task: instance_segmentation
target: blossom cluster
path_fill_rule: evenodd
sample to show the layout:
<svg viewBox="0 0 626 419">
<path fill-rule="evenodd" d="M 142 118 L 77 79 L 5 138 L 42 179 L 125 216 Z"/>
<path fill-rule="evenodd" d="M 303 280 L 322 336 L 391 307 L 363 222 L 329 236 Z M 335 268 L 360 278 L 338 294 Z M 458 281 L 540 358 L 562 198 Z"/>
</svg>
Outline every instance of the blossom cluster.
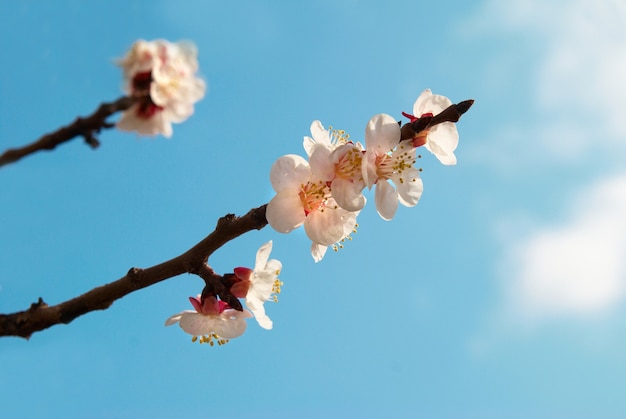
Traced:
<svg viewBox="0 0 626 419">
<path fill-rule="evenodd" d="M 282 282 L 277 278 L 283 266 L 277 259 L 269 259 L 272 248 L 272 240 L 261 246 L 257 253 L 254 269 L 239 267 L 235 268 L 233 274 L 224 275 L 224 283 L 234 297 L 245 299 L 247 309 L 239 310 L 232 307 L 226 302 L 218 299 L 218 296 L 211 292 L 189 298 L 194 310 L 187 310 L 169 317 L 164 324 L 167 326 L 177 323 L 183 330 L 193 336 L 192 340 L 202 343 L 208 343 L 212 346 L 216 343 L 221 345 L 243 334 L 247 326 L 246 319 L 254 316 L 261 327 L 265 329 L 271 329 L 274 325 L 265 312 L 264 303 L 268 301 L 277 301 L 277 295 L 281 290 Z"/>
<path fill-rule="evenodd" d="M 455 123 L 474 101 L 466 101 L 454 106 L 446 96 L 436 95 L 426 88 L 415 101 L 412 114 L 402 114 L 410 120 L 403 126 L 388 114 L 373 115 L 365 127 L 364 144 L 353 141 L 344 131 L 325 127 L 317 120 L 310 125 L 311 136 L 305 136 L 303 143 L 307 158 L 293 154 L 282 156 L 271 166 L 270 179 L 275 195 L 267 205 L 266 220 L 277 232 L 288 233 L 302 225 L 311 242 L 311 254 L 317 263 L 323 258 L 329 246 L 336 250 L 357 229 L 357 217 L 366 204 L 365 189 L 373 189 L 376 210 L 384 220 L 392 220 L 400 204 L 411 208 L 418 203 L 424 190 L 419 168 L 415 168 L 418 148 L 423 147 L 432 153 L 444 165 L 456 165 L 455 151 L 459 138 Z M 139 40 L 118 63 L 123 69 L 126 93 L 134 99 L 133 105 L 125 111 L 117 124 L 117 128 L 145 135 L 172 135 L 172 123 L 182 122 L 194 113 L 194 104 L 204 96 L 206 85 L 196 74 L 198 65 L 196 48 L 190 43 L 173 43 L 163 40 L 147 41 Z M 231 273 L 218 277 L 207 265 L 205 274 L 198 273 L 207 283 L 201 295 L 189 298 L 194 310 L 187 310 L 169 317 L 166 326 L 176 323 L 196 341 L 219 345 L 243 334 L 247 326 L 246 319 L 254 317 L 262 328 L 271 329 L 273 324 L 265 312 L 264 301 L 275 301 L 283 283 L 277 278 L 283 265 L 278 260 L 268 259 L 273 245 L 271 241 L 259 248 L 254 269 L 238 267 Z M 245 309 L 238 299 L 245 300 Z"/>
<path fill-rule="evenodd" d="M 164 40 L 147 41 L 140 40 L 135 42 L 125 57 L 118 62 L 123 71 L 125 84 L 124 89 L 127 94 L 137 98 L 137 102 L 123 114 L 117 124 L 118 129 L 129 131 L 135 131 L 139 134 L 153 136 L 159 134 L 169 137 L 172 135 L 172 123 L 181 123 L 192 115 L 194 103 L 203 98 L 206 88 L 205 82 L 194 75 L 198 71 L 197 50 L 191 42 L 172 43 Z"/>
<path fill-rule="evenodd" d="M 415 167 L 418 147 L 424 146 L 444 165 L 456 165 L 455 151 L 459 137 L 455 123 L 458 118 L 444 119 L 431 124 L 436 115 L 440 115 L 453 104 L 446 96 L 436 95 L 427 89 L 422 92 L 414 103 L 412 115 L 404 114 L 410 121 L 410 136 L 404 135 L 398 122 L 391 115 L 379 114 L 370 119 L 365 130 L 365 147 L 359 142 L 354 143 L 344 131 L 325 128 L 319 120 L 311 124 L 311 136 L 305 136 L 303 144 L 308 160 L 298 155 L 291 154 L 280 157 L 273 165 L 270 172 L 270 180 L 276 194 L 268 204 L 266 216 L 269 224 L 278 232 L 287 233 L 303 225 L 307 236 L 312 240 L 311 253 L 316 263 L 323 258 L 329 245 L 337 249 L 337 244 L 347 239 L 357 226 L 356 218 L 367 202 L 363 194 L 364 188 L 375 189 L 374 199 L 377 211 L 383 219 L 390 220 L 394 217 L 399 203 L 408 207 L 416 206 L 422 194 L 423 186 L 419 169 Z M 417 131 L 412 130 L 411 126 L 420 126 L 420 121 L 428 121 Z"/>
</svg>

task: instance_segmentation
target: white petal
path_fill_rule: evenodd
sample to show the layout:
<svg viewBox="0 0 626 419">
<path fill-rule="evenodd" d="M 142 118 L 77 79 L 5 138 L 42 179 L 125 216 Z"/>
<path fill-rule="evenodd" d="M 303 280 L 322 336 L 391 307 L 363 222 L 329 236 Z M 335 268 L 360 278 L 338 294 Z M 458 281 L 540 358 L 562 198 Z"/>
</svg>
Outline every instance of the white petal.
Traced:
<svg viewBox="0 0 626 419">
<path fill-rule="evenodd" d="M 273 242 L 271 240 L 261 246 L 257 252 L 254 271 L 258 271 L 265 269 L 270 254 L 272 249 Z"/>
<path fill-rule="evenodd" d="M 326 246 L 331 245 L 339 241 L 343 236 L 343 220 L 342 216 L 347 212 L 339 207 L 334 207 L 334 200 L 329 200 L 329 205 L 324 208 L 323 211 L 318 210 L 311 213 L 307 216 L 304 222 L 304 226 L 307 236 L 314 242 Z"/>
<path fill-rule="evenodd" d="M 271 330 L 273 327 L 273 323 L 271 319 L 267 316 L 264 310 L 264 308 L 261 309 L 263 310 L 260 310 L 255 313 L 255 317 L 259 325 L 263 328 L 267 330 Z"/>
<path fill-rule="evenodd" d="M 320 121 L 316 120 L 317 121 L 313 121 L 310 127 L 310 130 L 314 141 L 317 143 L 329 146 L 331 145 L 329 134 Z"/>
<path fill-rule="evenodd" d="M 370 189 L 376 182 L 378 178 L 377 173 L 376 158 L 376 154 L 374 150 L 366 150 L 362 158 L 362 175 L 366 186 Z"/>
<path fill-rule="evenodd" d="M 194 312 L 181 313 L 182 314 L 179 320 L 180 327 L 186 332 L 195 336 L 208 335 L 215 331 L 216 326 L 220 320 L 218 316 L 209 316 Z"/>
<path fill-rule="evenodd" d="M 425 89 L 419 96 L 414 104 L 413 109 L 413 115 L 419 118 L 422 115 L 426 113 L 432 113 L 433 115 L 437 115 L 446 108 L 450 106 L 452 103 L 446 96 L 432 94 L 431 89 Z"/>
<path fill-rule="evenodd" d="M 266 212 L 266 218 L 269 224 L 277 231 L 283 233 L 287 233 L 300 226 L 305 220 L 305 213 L 301 198 L 296 194 L 286 192 L 278 193 L 268 204 Z"/>
<path fill-rule="evenodd" d="M 327 250 L 327 246 L 324 246 L 313 242 L 311 248 L 311 253 L 313 258 L 316 263 L 322 260 Z"/>
<path fill-rule="evenodd" d="M 137 105 L 134 105 L 122 114 L 121 119 L 116 123 L 117 128 L 123 131 L 136 132 L 141 135 L 154 136 L 158 134 L 161 134 L 169 138 L 172 134 L 172 128 L 170 123 L 164 116 L 164 112 L 158 112 L 149 118 L 141 118 L 137 117 Z"/>
<path fill-rule="evenodd" d="M 455 123 L 447 122 L 435 126 L 429 131 L 425 147 L 435 155 L 443 165 L 452 165 L 456 164 L 456 158 L 454 155 L 454 150 L 458 147 L 459 137 Z"/>
<path fill-rule="evenodd" d="M 342 239 L 348 236 L 353 233 L 356 226 L 356 220 L 358 215 L 361 211 L 355 211 L 353 212 L 346 212 L 343 216 L 343 232 Z"/>
<path fill-rule="evenodd" d="M 419 169 L 412 168 L 403 172 L 403 182 L 395 181 L 396 189 L 399 202 L 408 207 L 416 206 L 423 192 L 423 183 L 419 175 Z"/>
<path fill-rule="evenodd" d="M 273 264 L 276 269 L 272 270 L 266 270 L 258 272 L 255 271 L 251 281 L 253 281 L 246 297 L 246 304 L 251 302 L 253 306 L 261 305 L 266 301 L 268 301 L 272 293 L 274 284 L 277 278 L 278 273 L 282 267 L 282 266 L 278 260 L 272 260 Z"/>
<path fill-rule="evenodd" d="M 247 323 L 245 318 L 252 317 L 252 314 L 245 310 L 241 312 L 234 310 L 226 310 L 235 312 L 236 313 L 231 313 L 232 317 L 227 319 L 222 318 L 215 326 L 214 332 L 221 337 L 228 339 L 236 338 L 244 333 L 247 327 Z M 224 317 L 224 312 L 221 317 Z"/>
<path fill-rule="evenodd" d="M 348 211 L 359 211 L 364 207 L 366 200 L 361 192 L 364 185 L 360 182 L 352 182 L 348 180 L 340 178 L 336 178 L 331 185 L 332 196 L 336 201 L 339 206 Z"/>
<path fill-rule="evenodd" d="M 262 302 L 254 301 L 250 301 L 246 300 L 246 304 L 253 313 L 255 318 L 260 326 L 267 330 L 272 329 L 273 323 L 270 318 L 266 315 L 264 306 Z"/>
<path fill-rule="evenodd" d="M 335 177 L 335 167 L 330 157 L 331 151 L 329 146 L 320 144 L 316 144 L 312 147 L 309 162 L 311 170 L 311 177 L 316 180 L 321 180 L 325 182 L 330 181 Z"/>
<path fill-rule="evenodd" d="M 322 124 L 319 120 L 316 120 L 311 123 L 310 130 L 313 138 L 305 136 L 303 142 L 303 146 L 308 156 L 312 156 L 312 149 L 315 144 L 321 144 L 327 146 L 329 149 L 331 145 L 329 134 L 328 131 L 324 128 Z"/>
<path fill-rule="evenodd" d="M 270 173 L 270 180 L 273 187 L 276 192 L 280 192 L 289 189 L 298 189 L 301 184 L 305 183 L 309 180 L 311 172 L 308 162 L 300 156 L 291 154 L 283 156 L 276 160 L 272 166 Z"/>
<path fill-rule="evenodd" d="M 303 147 L 308 156 L 310 156 L 312 151 L 313 146 L 316 144 L 314 140 L 310 137 L 308 136 L 304 136 L 303 139 Z"/>
<path fill-rule="evenodd" d="M 375 151 L 375 153 L 384 153 L 391 150 L 399 143 L 401 135 L 401 131 L 400 127 L 395 119 L 389 115 L 385 114 L 378 114 L 371 118 L 366 127 L 366 131 L 365 135 L 366 139 L 366 149 Z"/>
<path fill-rule="evenodd" d="M 188 102 L 181 102 L 177 101 L 175 102 L 171 102 L 162 112 L 170 122 L 177 123 L 183 122 L 187 119 L 193 114 L 194 110 L 193 104 Z"/>
<path fill-rule="evenodd" d="M 376 207 L 379 214 L 384 220 L 390 220 L 393 218 L 398 207 L 398 194 L 387 180 L 383 181 L 376 182 L 375 199 Z"/>
<path fill-rule="evenodd" d="M 191 311 L 187 310 L 180 313 L 173 315 L 166 320 L 165 325 L 166 326 L 170 326 L 178 322 L 179 322 L 180 319 L 183 313 L 188 312 L 194 313 Z"/>
<path fill-rule="evenodd" d="M 278 260 L 274 259 L 270 259 L 267 263 L 265 267 L 265 271 L 274 272 L 278 272 L 282 271 L 282 263 Z"/>
</svg>

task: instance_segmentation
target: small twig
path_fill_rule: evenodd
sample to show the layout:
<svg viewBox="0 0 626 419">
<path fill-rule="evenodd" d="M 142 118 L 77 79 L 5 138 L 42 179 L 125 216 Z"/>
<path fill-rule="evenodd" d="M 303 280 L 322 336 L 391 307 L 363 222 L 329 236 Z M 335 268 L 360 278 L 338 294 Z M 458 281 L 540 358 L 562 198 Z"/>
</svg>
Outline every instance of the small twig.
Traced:
<svg viewBox="0 0 626 419">
<path fill-rule="evenodd" d="M 67 142 L 75 137 L 80 136 L 84 137 L 86 143 L 93 148 L 97 148 L 100 144 L 95 135 L 102 130 L 110 128 L 116 125 L 106 121 L 106 119 L 117 112 L 123 111 L 129 109 L 140 97 L 132 97 L 124 96 L 110 103 L 102 103 L 95 112 L 86 117 L 79 117 L 72 123 L 53 132 L 44 135 L 34 142 L 23 147 L 6 150 L 4 153 L 0 154 L 0 167 L 17 161 L 26 156 L 42 150 L 52 150 L 61 144 Z"/>
<path fill-rule="evenodd" d="M 198 268 L 206 265 L 207 260 L 215 251 L 231 240 L 249 231 L 261 229 L 267 225 L 265 214 L 267 205 L 252 209 L 243 216 L 239 217 L 229 214 L 219 219 L 214 231 L 201 241 L 181 255 L 160 264 L 145 269 L 131 268 L 126 275 L 116 281 L 95 288 L 75 298 L 53 306 L 48 306 L 40 297 L 37 303 L 33 303 L 28 310 L 0 316 L 0 336 L 16 336 L 28 338 L 35 332 L 43 330 L 57 324 L 66 324 L 78 317 L 91 311 L 107 309 L 116 300 L 138 290 L 184 273 L 199 273 Z"/>
<path fill-rule="evenodd" d="M 415 121 L 404 124 L 401 129 L 401 141 L 414 138 L 428 129 L 445 122 L 458 122 L 463 114 L 468 111 L 475 101 L 471 99 L 460 102 L 457 104 L 452 104 L 437 115 L 424 116 L 416 119 Z"/>
<path fill-rule="evenodd" d="M 230 291 L 223 283 L 224 277 L 215 273 L 205 262 L 198 269 L 194 269 L 194 273 L 201 277 L 205 282 L 205 286 L 202 293 L 203 297 L 208 295 L 219 296 L 221 300 L 227 303 L 231 308 L 242 311 L 243 307 L 241 303 Z"/>
</svg>

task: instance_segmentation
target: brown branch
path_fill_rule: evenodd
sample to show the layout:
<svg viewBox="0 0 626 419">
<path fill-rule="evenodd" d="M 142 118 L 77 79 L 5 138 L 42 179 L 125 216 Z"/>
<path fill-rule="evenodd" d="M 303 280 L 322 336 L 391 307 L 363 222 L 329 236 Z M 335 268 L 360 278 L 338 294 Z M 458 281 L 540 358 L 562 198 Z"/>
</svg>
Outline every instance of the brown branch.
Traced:
<svg viewBox="0 0 626 419">
<path fill-rule="evenodd" d="M 60 323 L 66 324 L 78 317 L 91 311 L 108 309 L 114 301 L 140 289 L 150 286 L 162 281 L 184 273 L 198 273 L 206 269 L 206 263 L 211 254 L 228 242 L 249 231 L 261 229 L 267 225 L 265 213 L 267 204 L 249 211 L 246 215 L 238 217 L 233 214 L 229 214 L 219 219 L 214 231 L 201 241 L 184 253 L 163 263 L 145 269 L 131 268 L 125 276 L 111 283 L 97 287 L 77 297 L 53 306 L 48 306 L 41 298 L 28 309 L 23 311 L 5 315 L 0 315 L 0 336 L 17 336 L 28 338 L 35 332 L 40 331 Z"/>
<path fill-rule="evenodd" d="M 467 112 L 474 102 L 474 100 L 470 99 L 461 102 L 457 104 L 452 104 L 437 115 L 423 116 L 413 121 L 402 126 L 401 131 L 401 141 L 414 138 L 436 125 L 446 122 L 451 122 L 455 123 L 459 121 L 462 115 Z"/>
<path fill-rule="evenodd" d="M 78 117 L 74 122 L 55 131 L 44 135 L 34 142 L 23 147 L 6 150 L 4 153 L 0 154 L 0 167 L 19 160 L 24 157 L 42 150 L 52 150 L 61 144 L 69 141 L 75 137 L 82 136 L 87 144 L 93 148 L 97 148 L 100 144 L 95 135 L 103 129 L 111 128 L 115 125 L 108 122 L 105 120 L 116 112 L 127 110 L 141 97 L 132 97 L 124 96 L 110 103 L 102 103 L 95 112 L 86 117 Z"/>
</svg>

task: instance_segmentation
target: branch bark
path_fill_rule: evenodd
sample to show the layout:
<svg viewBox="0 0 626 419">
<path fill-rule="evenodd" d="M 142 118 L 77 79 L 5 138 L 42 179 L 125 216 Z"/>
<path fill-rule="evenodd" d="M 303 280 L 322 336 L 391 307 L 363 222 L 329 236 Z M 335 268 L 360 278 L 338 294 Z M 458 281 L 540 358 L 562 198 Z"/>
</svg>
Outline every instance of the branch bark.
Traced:
<svg viewBox="0 0 626 419">
<path fill-rule="evenodd" d="M 133 97 L 125 96 L 119 98 L 113 102 L 107 103 L 103 103 L 90 115 L 86 117 L 79 117 L 73 122 L 53 132 L 44 135 L 34 142 L 28 145 L 19 148 L 9 149 L 0 155 L 0 167 L 17 161 L 29 155 L 42 150 L 52 150 L 61 144 L 69 141 L 75 137 L 79 136 L 83 136 L 87 144 L 93 148 L 97 148 L 100 144 L 95 135 L 103 129 L 110 128 L 115 125 L 106 121 L 106 119 L 117 112 L 126 110 L 140 99 L 140 97 Z"/>
<path fill-rule="evenodd" d="M 16 336 L 28 338 L 35 332 L 43 330 L 57 324 L 67 324 L 76 318 L 92 311 L 108 309 L 114 301 L 140 289 L 150 286 L 162 281 L 184 273 L 196 273 L 200 271 L 214 252 L 228 242 L 249 231 L 263 229 L 266 225 L 266 204 L 253 209 L 243 216 L 238 217 L 233 214 L 229 214 L 219 219 L 214 231 L 201 241 L 182 254 L 158 265 L 143 269 L 139 268 L 131 268 L 125 276 L 113 282 L 95 288 L 77 297 L 53 306 L 48 306 L 41 297 L 26 310 L 10 314 L 0 315 L 0 336 Z"/>
</svg>

